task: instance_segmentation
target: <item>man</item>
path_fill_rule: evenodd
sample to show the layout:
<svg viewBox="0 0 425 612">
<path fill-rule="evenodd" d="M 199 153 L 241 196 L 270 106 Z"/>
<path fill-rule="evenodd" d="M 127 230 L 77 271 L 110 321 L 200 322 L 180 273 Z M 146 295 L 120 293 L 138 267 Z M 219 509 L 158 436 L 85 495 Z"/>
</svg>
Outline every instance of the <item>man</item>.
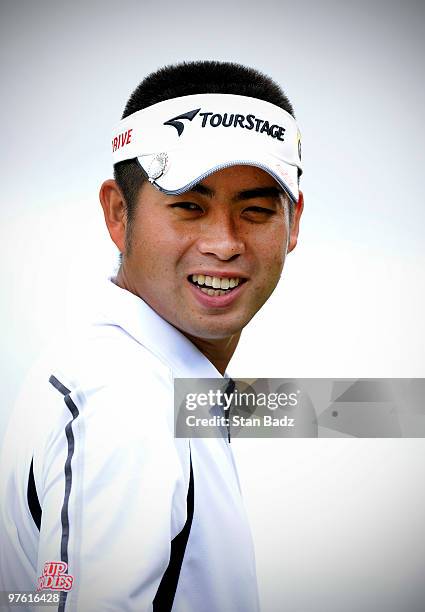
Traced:
<svg viewBox="0 0 425 612">
<path fill-rule="evenodd" d="M 274 82 L 252 69 L 230 63 L 196 62 L 163 68 L 145 79 L 133 93 L 112 138 L 115 180 L 108 180 L 101 186 L 100 197 L 109 234 L 122 255 L 118 274 L 107 282 L 98 297 L 89 326 L 64 341 L 34 376 L 12 417 L 2 456 L 1 505 L 1 588 L 10 592 L 48 588 L 59 597 L 58 610 L 89 612 L 112 611 L 249 612 L 258 609 L 254 554 L 228 438 L 176 439 L 173 434 L 173 380 L 177 378 L 226 378 L 226 368 L 237 346 L 241 331 L 272 293 L 280 277 L 287 253 L 296 246 L 303 199 L 297 183 L 301 171 L 299 134 L 288 99 Z"/>
</svg>

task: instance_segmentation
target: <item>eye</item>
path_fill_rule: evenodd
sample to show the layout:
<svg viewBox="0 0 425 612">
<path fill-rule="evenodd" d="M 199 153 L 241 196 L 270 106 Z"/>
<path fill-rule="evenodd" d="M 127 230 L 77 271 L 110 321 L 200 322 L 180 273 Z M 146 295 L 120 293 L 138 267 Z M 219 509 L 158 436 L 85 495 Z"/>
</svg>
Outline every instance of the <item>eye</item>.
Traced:
<svg viewBox="0 0 425 612">
<path fill-rule="evenodd" d="M 272 209 L 256 206 L 252 206 L 245 209 L 244 208 L 244 212 L 253 213 L 257 216 L 269 216 L 274 215 L 276 211 Z"/>
<path fill-rule="evenodd" d="M 194 203 L 188 202 L 177 202 L 173 204 L 171 204 L 171 208 L 180 208 L 184 210 L 198 212 L 196 211 L 201 211 L 202 213 L 202 208 L 198 205 Z"/>
</svg>

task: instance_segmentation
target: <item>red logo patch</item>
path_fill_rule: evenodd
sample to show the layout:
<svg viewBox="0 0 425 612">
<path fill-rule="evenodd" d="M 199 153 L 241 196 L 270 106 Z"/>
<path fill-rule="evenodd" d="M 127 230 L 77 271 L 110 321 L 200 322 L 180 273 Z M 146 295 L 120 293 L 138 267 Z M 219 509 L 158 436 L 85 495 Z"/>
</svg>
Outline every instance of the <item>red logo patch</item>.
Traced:
<svg viewBox="0 0 425 612">
<path fill-rule="evenodd" d="M 38 578 L 37 591 L 45 589 L 63 591 L 67 591 L 71 590 L 74 579 L 72 575 L 67 574 L 68 567 L 66 562 L 55 562 L 46 562 L 44 565 L 42 576 Z"/>
</svg>

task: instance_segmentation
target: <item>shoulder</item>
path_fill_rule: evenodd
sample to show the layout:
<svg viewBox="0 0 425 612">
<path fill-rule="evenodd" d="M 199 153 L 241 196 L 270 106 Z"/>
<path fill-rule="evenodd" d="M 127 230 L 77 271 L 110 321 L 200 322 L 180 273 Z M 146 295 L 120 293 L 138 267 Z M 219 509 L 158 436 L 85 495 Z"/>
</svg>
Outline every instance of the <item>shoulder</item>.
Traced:
<svg viewBox="0 0 425 612">
<path fill-rule="evenodd" d="M 33 366 L 22 386 L 20 394 L 12 413 L 2 447 L 1 463 L 7 474 L 18 474 L 23 481 L 27 477 L 29 465 L 34 457 L 34 474 L 37 485 L 42 491 L 46 472 L 52 466 L 62 473 L 70 442 L 76 451 L 83 449 L 88 463 L 97 464 L 102 457 L 123 461 L 125 457 L 134 458 L 142 456 L 161 457 L 167 452 L 173 460 L 177 457 L 174 436 L 173 372 L 171 368 L 117 325 L 89 326 L 75 334 L 62 336 L 48 348 Z M 52 377 L 60 384 L 52 385 Z"/>
<path fill-rule="evenodd" d="M 67 333 L 61 341 L 51 348 L 47 357 L 44 362 L 49 365 L 52 374 L 62 378 L 64 385 L 71 388 L 82 387 L 88 389 L 99 387 L 106 384 L 111 385 L 129 384 L 134 385 L 160 383 L 166 383 L 172 381 L 172 372 L 168 364 L 164 363 L 154 354 L 120 327 L 112 324 L 88 326 L 71 335 Z"/>
<path fill-rule="evenodd" d="M 11 418 L 11 425 L 15 431 L 20 430 L 23 437 L 48 439 L 57 431 L 62 431 L 71 418 L 80 417 L 91 423 L 104 422 L 109 419 L 115 422 L 115 426 L 131 428 L 131 424 L 136 422 L 161 423 L 171 426 L 173 411 L 173 373 L 168 365 L 119 327 L 112 325 L 93 325 L 79 329 L 78 333 L 64 334 L 45 350 L 33 366 L 22 386 L 20 394 Z"/>
</svg>

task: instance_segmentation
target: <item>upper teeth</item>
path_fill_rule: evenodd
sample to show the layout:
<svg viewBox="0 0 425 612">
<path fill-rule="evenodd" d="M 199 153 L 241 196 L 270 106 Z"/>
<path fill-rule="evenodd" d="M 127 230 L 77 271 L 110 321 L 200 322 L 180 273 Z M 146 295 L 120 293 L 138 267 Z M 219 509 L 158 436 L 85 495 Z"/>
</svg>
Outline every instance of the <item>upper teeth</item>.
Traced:
<svg viewBox="0 0 425 612">
<path fill-rule="evenodd" d="M 203 285 L 217 289 L 227 289 L 236 287 L 240 283 L 240 278 L 227 278 L 206 276 L 201 274 L 192 274 L 192 280 L 198 284 L 202 286 Z"/>
</svg>

